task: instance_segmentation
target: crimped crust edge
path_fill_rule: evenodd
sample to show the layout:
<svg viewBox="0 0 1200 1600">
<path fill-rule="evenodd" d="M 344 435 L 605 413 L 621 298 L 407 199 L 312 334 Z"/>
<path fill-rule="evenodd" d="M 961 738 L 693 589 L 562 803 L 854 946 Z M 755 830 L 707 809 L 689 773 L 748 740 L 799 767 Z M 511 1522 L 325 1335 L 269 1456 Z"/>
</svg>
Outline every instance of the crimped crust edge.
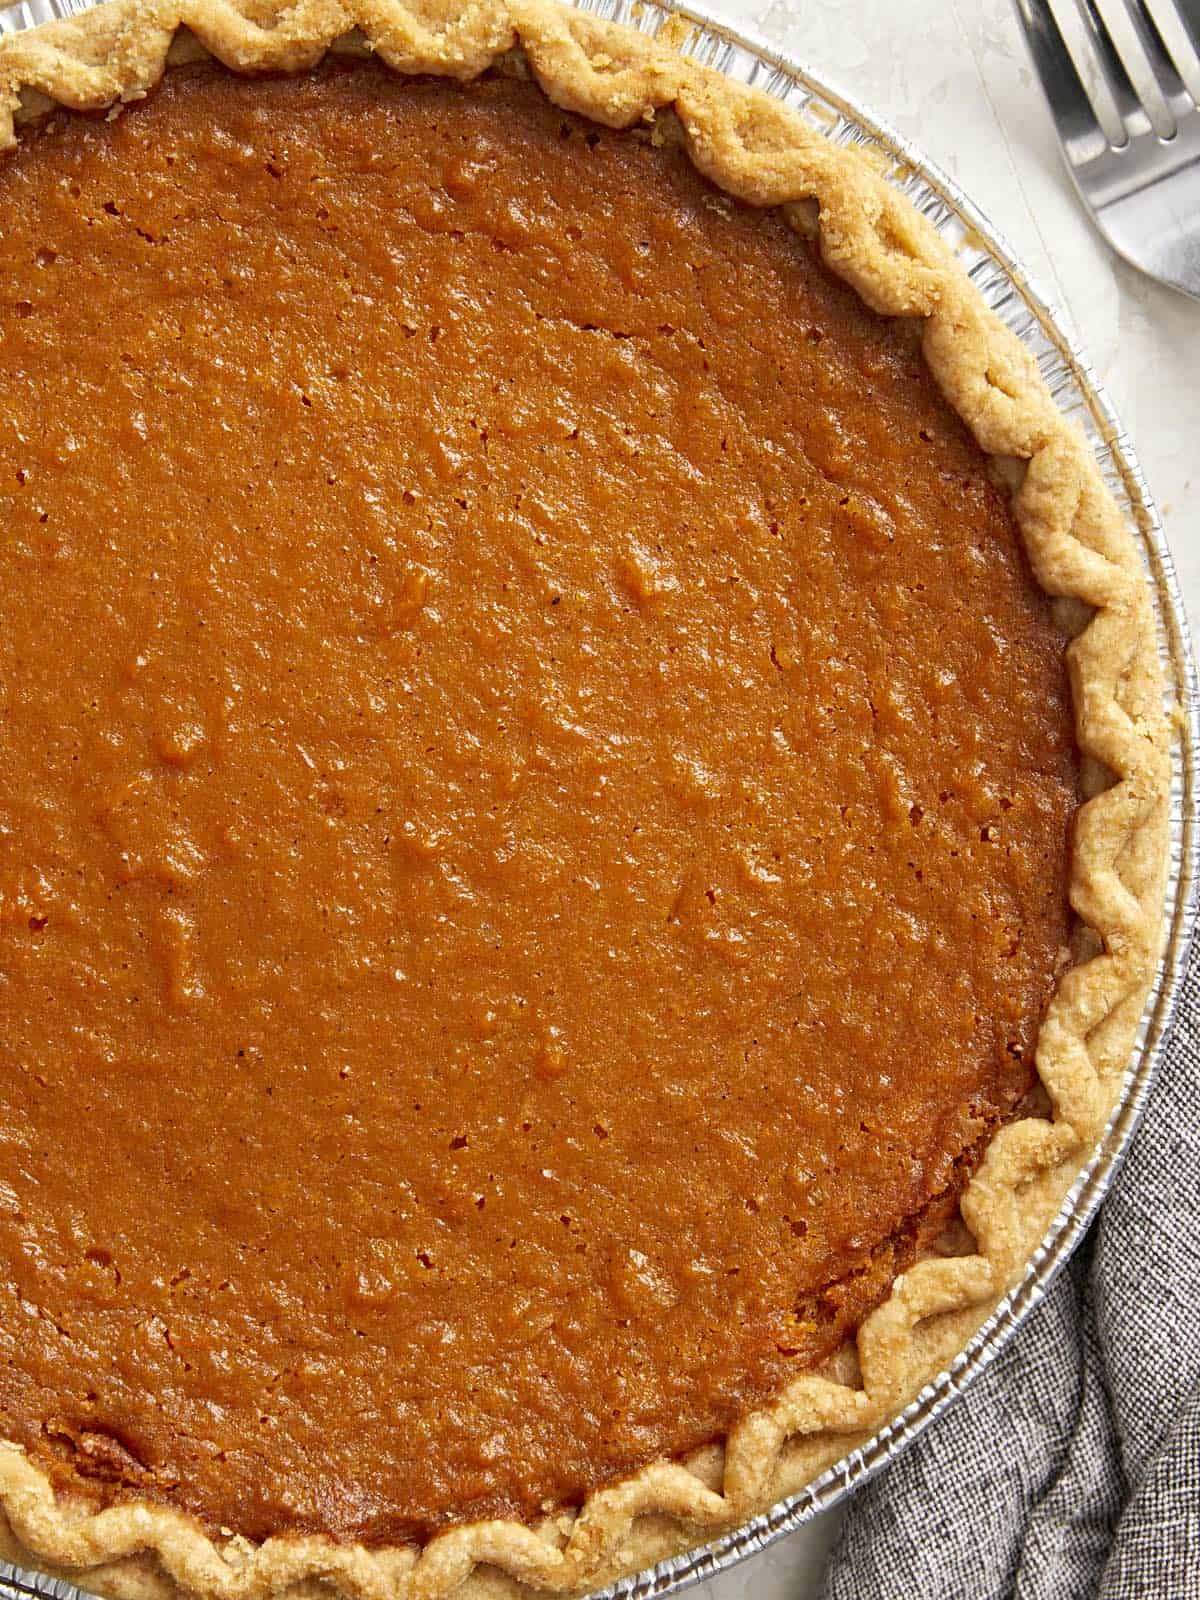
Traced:
<svg viewBox="0 0 1200 1600">
<path fill-rule="evenodd" d="M 1037 581 L 1087 619 L 1067 651 L 1087 799 L 1077 815 L 1071 859 L 1070 902 L 1090 932 L 1090 951 L 1060 979 L 1039 1034 L 1036 1064 L 1053 1116 L 1016 1122 L 998 1131 L 960 1204 L 975 1253 L 928 1257 L 905 1273 L 825 1374 L 802 1374 L 770 1404 L 746 1415 L 719 1446 L 682 1461 L 661 1460 L 536 1527 L 501 1519 L 454 1528 L 423 1546 L 370 1550 L 313 1536 L 215 1542 L 192 1517 L 151 1503 L 121 1503 L 96 1512 L 61 1498 L 19 1447 L 0 1444 L 0 1556 L 60 1574 L 121 1600 L 186 1593 L 235 1600 L 316 1593 L 330 1586 L 353 1600 L 438 1600 L 446 1594 L 577 1593 L 706 1541 L 794 1491 L 888 1420 L 953 1357 L 1012 1285 L 1102 1131 L 1117 1096 L 1159 953 L 1168 838 L 1169 746 L 1149 593 L 1135 545 L 1082 434 L 1059 413 L 1028 352 L 987 307 L 937 233 L 860 155 L 834 146 L 783 106 L 688 59 L 670 45 L 546 0 L 201 0 L 117 0 L 81 15 L 0 41 L 0 150 L 14 146 L 17 123 L 56 104 L 95 111 L 145 95 L 186 40 L 238 72 L 306 70 L 336 44 L 369 51 L 395 71 L 471 79 L 517 47 L 554 103 L 610 126 L 627 127 L 673 109 L 695 166 L 732 195 L 762 207 L 816 202 L 822 256 L 877 313 L 923 319 L 923 351 L 941 389 L 983 448 L 1016 473 L 1013 508 Z"/>
</svg>

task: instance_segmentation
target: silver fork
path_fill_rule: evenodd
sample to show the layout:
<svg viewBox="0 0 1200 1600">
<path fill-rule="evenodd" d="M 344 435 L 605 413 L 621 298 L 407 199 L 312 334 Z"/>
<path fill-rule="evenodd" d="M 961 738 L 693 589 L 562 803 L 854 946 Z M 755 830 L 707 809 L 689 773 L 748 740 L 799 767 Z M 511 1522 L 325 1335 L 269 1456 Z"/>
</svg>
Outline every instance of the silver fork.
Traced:
<svg viewBox="0 0 1200 1600">
<path fill-rule="evenodd" d="M 1032 58 L 1051 108 L 1071 179 L 1102 234 L 1122 257 L 1155 279 L 1200 299 L 1200 0 L 1042 0 L 1014 0 Z"/>
</svg>

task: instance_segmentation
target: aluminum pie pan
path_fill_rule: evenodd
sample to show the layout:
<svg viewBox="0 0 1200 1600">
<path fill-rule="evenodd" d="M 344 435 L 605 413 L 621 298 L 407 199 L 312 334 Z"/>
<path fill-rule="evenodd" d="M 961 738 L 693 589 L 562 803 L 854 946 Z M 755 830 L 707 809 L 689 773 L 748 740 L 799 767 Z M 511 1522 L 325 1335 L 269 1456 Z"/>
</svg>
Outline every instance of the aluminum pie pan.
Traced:
<svg viewBox="0 0 1200 1600">
<path fill-rule="evenodd" d="M 1059 408 L 1084 428 L 1108 485 L 1135 531 L 1153 598 L 1167 702 L 1179 730 L 1172 754 L 1169 873 L 1164 902 L 1165 943 L 1123 1086 L 1095 1153 L 1080 1173 L 1017 1284 L 943 1373 L 928 1383 L 901 1413 L 800 1491 L 716 1539 L 597 1591 L 593 1600 L 638 1600 L 672 1594 L 728 1569 L 840 1503 L 911 1444 L 1002 1350 L 1042 1299 L 1088 1228 L 1114 1180 L 1142 1117 L 1175 1015 L 1200 900 L 1200 693 L 1184 603 L 1160 518 L 1129 439 L 1085 354 L 1005 239 L 950 177 L 882 119 L 799 61 L 687 4 L 664 4 L 659 0 L 567 0 L 579 9 L 654 37 L 671 18 L 682 18 L 692 29 L 682 48 L 697 61 L 782 101 L 837 144 L 859 147 L 882 163 L 889 178 L 950 244 L 984 299 L 1030 350 Z M 0 1562 L 0 1592 L 49 1600 L 83 1600 L 83 1591 L 67 1581 Z M 24 0 L 0 9 L 0 36 L 88 9 L 94 0 Z"/>
</svg>

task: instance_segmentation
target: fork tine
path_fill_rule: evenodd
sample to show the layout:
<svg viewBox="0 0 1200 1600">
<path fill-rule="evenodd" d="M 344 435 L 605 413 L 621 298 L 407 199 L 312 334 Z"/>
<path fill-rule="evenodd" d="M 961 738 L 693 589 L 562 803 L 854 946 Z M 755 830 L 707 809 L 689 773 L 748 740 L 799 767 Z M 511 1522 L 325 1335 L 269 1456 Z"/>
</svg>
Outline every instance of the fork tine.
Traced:
<svg viewBox="0 0 1200 1600">
<path fill-rule="evenodd" d="M 1037 72 L 1047 96 L 1070 172 L 1081 201 L 1110 245 L 1124 259 L 1152 277 L 1200 300 L 1200 193 L 1195 185 L 1200 164 L 1200 105 L 1181 93 L 1171 104 L 1179 125 L 1174 139 L 1157 138 L 1100 14 L 1118 4 L 1163 7 L 1172 0 L 1013 0 Z M 1175 0 L 1187 7 L 1186 16 L 1200 18 L 1200 0 Z M 1170 56 L 1159 34 L 1158 45 Z"/>
<path fill-rule="evenodd" d="M 1084 39 L 1083 47 L 1091 56 L 1085 67 L 1084 80 L 1091 90 L 1094 99 L 1107 100 L 1109 116 L 1116 118 L 1122 133 L 1112 141 L 1117 144 L 1150 130 L 1152 126 L 1121 58 L 1114 47 L 1110 31 L 1097 5 L 1097 0 L 1074 0 Z M 1105 111 L 1103 105 L 1097 107 L 1101 122 L 1105 122 Z"/>
<path fill-rule="evenodd" d="M 1186 92 L 1154 26 L 1139 0 L 1092 0 L 1116 54 L 1152 128 L 1160 138 L 1171 140 L 1177 130 L 1177 120 L 1171 101 L 1178 103 Z"/>
<path fill-rule="evenodd" d="M 1141 0 L 1141 6 L 1164 51 L 1193 102 L 1200 103 L 1200 0 Z"/>
<path fill-rule="evenodd" d="M 1152 8 L 1172 15 L 1179 30 L 1189 39 L 1194 52 L 1200 55 L 1200 0 L 1152 0 Z"/>
<path fill-rule="evenodd" d="M 1037 72 L 1056 122 L 1065 153 L 1072 164 L 1083 150 L 1103 148 L 1109 141 L 1086 91 L 1057 19 L 1046 0 L 1016 0 L 1016 10 Z"/>
</svg>

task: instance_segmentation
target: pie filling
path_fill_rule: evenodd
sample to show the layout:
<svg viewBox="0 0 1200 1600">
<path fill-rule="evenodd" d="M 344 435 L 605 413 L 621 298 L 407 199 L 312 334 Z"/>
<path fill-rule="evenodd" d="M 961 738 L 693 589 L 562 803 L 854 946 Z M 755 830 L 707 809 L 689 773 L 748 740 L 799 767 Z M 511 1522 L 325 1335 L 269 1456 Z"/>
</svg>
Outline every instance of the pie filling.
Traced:
<svg viewBox="0 0 1200 1600">
<path fill-rule="evenodd" d="M 482 1515 L 529 1515 L 713 1438 L 839 1344 L 942 1223 L 987 1138 L 1031 1090 L 1034 1038 L 1067 942 L 1066 858 L 1078 778 L 1062 640 L 986 462 L 923 368 L 913 328 L 874 318 L 780 219 L 733 203 L 699 177 L 669 136 L 609 132 L 558 110 L 521 78 L 494 75 L 466 87 L 346 63 L 289 79 L 241 80 L 210 64 L 183 68 L 114 120 L 57 114 L 0 166 L 0 402 L 6 423 L 0 510 L 0 1430 L 75 1494 L 161 1501 L 251 1537 L 298 1529 L 381 1544 Z"/>
</svg>

